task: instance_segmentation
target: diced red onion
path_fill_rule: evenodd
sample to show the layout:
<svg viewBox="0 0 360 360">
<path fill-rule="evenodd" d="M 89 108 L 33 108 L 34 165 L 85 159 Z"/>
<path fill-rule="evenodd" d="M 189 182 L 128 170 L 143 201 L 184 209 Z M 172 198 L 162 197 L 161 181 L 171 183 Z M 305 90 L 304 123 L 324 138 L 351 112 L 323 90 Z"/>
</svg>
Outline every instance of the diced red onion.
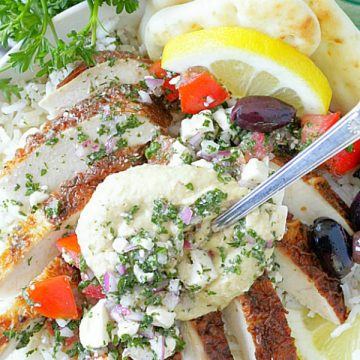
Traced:
<svg viewBox="0 0 360 360">
<path fill-rule="evenodd" d="M 105 145 L 105 149 L 107 154 L 109 154 L 113 152 L 115 148 L 116 144 L 117 141 L 115 137 L 110 137 L 106 140 Z"/>
<path fill-rule="evenodd" d="M 107 292 L 113 292 L 117 291 L 118 279 L 110 272 L 106 272 L 104 275 L 104 290 Z"/>
<path fill-rule="evenodd" d="M 110 314 L 111 318 L 117 322 L 119 322 L 123 321 L 123 317 L 131 314 L 131 310 L 121 305 L 117 305 L 113 307 L 113 308 L 110 312 Z"/>
<path fill-rule="evenodd" d="M 130 314 L 125 316 L 126 318 L 126 319 L 138 322 L 140 322 L 144 320 L 144 315 L 143 313 L 135 312 L 131 312 Z"/>
<path fill-rule="evenodd" d="M 138 92 L 139 96 L 139 101 L 142 103 L 146 103 L 151 104 L 152 102 L 152 98 L 151 100 L 150 94 L 142 90 L 141 90 Z"/>
<path fill-rule="evenodd" d="M 270 240 L 266 242 L 266 247 L 267 249 L 271 249 L 273 246 L 273 240 Z"/>
<path fill-rule="evenodd" d="M 146 76 L 145 78 L 145 82 L 150 91 L 154 91 L 155 89 L 163 87 L 164 81 L 163 79 L 157 79 L 151 76 Z"/>
<path fill-rule="evenodd" d="M 119 265 L 118 265 L 117 269 L 118 273 L 122 276 L 126 273 L 126 269 L 125 265 L 121 264 Z"/>
<path fill-rule="evenodd" d="M 193 137 L 189 139 L 189 143 L 191 146 L 195 148 L 199 146 L 202 140 L 202 134 L 198 132 L 199 133 L 196 133 Z"/>
<path fill-rule="evenodd" d="M 186 207 L 180 212 L 179 216 L 180 218 L 184 223 L 185 225 L 189 225 L 191 222 L 193 214 L 193 212 L 190 207 Z"/>
<path fill-rule="evenodd" d="M 214 154 L 208 154 L 202 151 L 199 151 L 197 155 L 201 158 L 207 161 L 210 161 L 215 158 L 216 155 Z"/>
<path fill-rule="evenodd" d="M 135 245 L 132 244 L 128 246 L 124 249 L 124 253 L 125 253 L 129 252 L 138 248 L 138 247 L 139 246 Z"/>
<path fill-rule="evenodd" d="M 159 356 L 160 360 L 164 360 L 165 358 L 165 338 L 162 334 L 160 337 L 160 352 Z"/>
<path fill-rule="evenodd" d="M 231 155 L 231 151 L 229 150 L 222 150 L 217 153 L 218 156 L 223 158 L 226 157 L 230 157 Z"/>
<path fill-rule="evenodd" d="M 83 142 L 84 143 L 79 144 L 74 154 L 80 158 L 83 158 L 90 154 L 93 151 L 98 151 L 100 147 L 99 144 L 96 143 L 89 139 Z"/>
<path fill-rule="evenodd" d="M 80 144 L 85 148 L 90 148 L 94 151 L 95 151 L 99 150 L 100 146 L 98 143 L 96 143 L 90 139 L 87 140 Z"/>
<path fill-rule="evenodd" d="M 117 305 L 115 308 L 121 313 L 121 315 L 125 316 L 129 316 L 132 312 L 128 308 L 121 305 Z"/>
</svg>

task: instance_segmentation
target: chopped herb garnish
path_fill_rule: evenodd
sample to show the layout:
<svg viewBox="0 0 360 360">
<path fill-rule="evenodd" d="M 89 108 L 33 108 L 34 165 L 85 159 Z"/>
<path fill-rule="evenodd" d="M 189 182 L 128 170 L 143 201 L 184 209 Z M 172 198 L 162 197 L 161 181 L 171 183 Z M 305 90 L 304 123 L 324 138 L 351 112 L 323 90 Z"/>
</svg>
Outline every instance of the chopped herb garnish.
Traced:
<svg viewBox="0 0 360 360">
<path fill-rule="evenodd" d="M 89 139 L 89 136 L 83 132 L 81 131 L 79 131 L 77 135 L 77 139 L 79 143 L 85 142 L 85 141 Z"/>
<path fill-rule="evenodd" d="M 102 159 L 107 155 L 105 147 L 102 145 L 99 150 L 88 155 L 87 156 L 87 165 L 91 166 L 92 165 L 97 161 L 98 161 Z"/>
<path fill-rule="evenodd" d="M 216 189 L 206 193 L 196 200 L 193 208 L 196 215 L 203 217 L 213 214 L 211 213 L 219 214 L 221 210 L 221 205 L 223 201 L 227 199 L 227 194 L 218 189 Z"/>
<path fill-rule="evenodd" d="M 151 159 L 155 157 L 156 154 L 161 147 L 161 145 L 157 142 L 153 141 L 150 145 L 145 151 L 145 156 L 147 159 Z"/>
<path fill-rule="evenodd" d="M 59 138 L 55 137 L 54 137 L 50 139 L 45 142 L 45 145 L 49 146 L 53 146 L 59 142 Z"/>
<path fill-rule="evenodd" d="M 27 180 L 25 184 L 26 190 L 26 191 L 25 195 L 28 196 L 34 193 L 35 192 L 40 190 L 40 183 L 35 183 L 33 180 L 33 175 L 32 175 L 28 173 L 24 175 L 25 176 Z"/>
</svg>

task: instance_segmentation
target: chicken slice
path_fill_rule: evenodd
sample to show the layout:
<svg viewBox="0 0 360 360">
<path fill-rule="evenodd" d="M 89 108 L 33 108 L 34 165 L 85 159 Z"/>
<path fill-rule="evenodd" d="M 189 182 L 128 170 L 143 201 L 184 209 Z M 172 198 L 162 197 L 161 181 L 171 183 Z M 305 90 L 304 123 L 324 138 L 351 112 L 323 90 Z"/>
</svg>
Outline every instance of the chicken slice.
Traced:
<svg viewBox="0 0 360 360">
<path fill-rule="evenodd" d="M 40 101 L 39 105 L 47 111 L 52 117 L 60 114 L 63 110 L 68 109 L 92 95 L 93 93 L 103 89 L 114 83 L 125 84 L 138 84 L 148 73 L 148 69 L 151 64 L 150 60 L 140 58 L 128 53 L 104 51 L 95 57 L 96 65 L 90 67 L 83 63 L 81 64 L 73 71 L 59 84 L 55 90 L 47 95 Z"/>
<path fill-rule="evenodd" d="M 57 252 L 54 242 L 75 225 L 81 211 L 88 201 L 98 185 L 110 174 L 122 171 L 145 162 L 143 154 L 145 146 L 137 146 L 116 151 L 97 162 L 86 171 L 77 173 L 73 178 L 62 183 L 57 190 L 50 195 L 43 208 L 38 209 L 34 214 L 30 214 L 24 221 L 19 222 L 18 226 L 9 234 L 7 246 L 0 256 L 0 298 L 6 298 L 14 296 L 36 276 L 40 273 L 49 261 L 56 256 Z"/>
<path fill-rule="evenodd" d="M 230 305 L 223 311 L 223 318 L 226 326 L 234 337 L 237 339 L 242 355 L 242 360 L 288 360 L 297 359 L 296 348 L 286 318 L 286 311 L 281 302 L 270 280 L 265 275 L 258 278 L 247 292 L 232 301 Z"/>
<path fill-rule="evenodd" d="M 305 225 L 310 225 L 320 216 L 331 218 L 339 223 L 351 234 L 353 233 L 349 219 L 348 208 L 346 205 L 332 189 L 326 179 L 315 172 L 311 172 L 287 188 L 285 192 L 284 203 L 289 208 L 289 212 L 294 215 L 294 217 L 302 221 Z M 271 165 L 271 167 L 275 170 L 284 165 L 284 161 L 280 159 L 274 159 Z"/>
<path fill-rule="evenodd" d="M 0 359 L 6 359 L 7 355 L 13 351 L 16 344 L 6 336 L 4 335 L 4 331 L 14 330 L 18 332 L 24 330 L 37 320 L 41 319 L 41 315 L 37 312 L 35 307 L 31 306 L 26 300 L 22 294 L 13 299 L 7 308 L 0 311 Z M 77 286 L 78 271 L 69 265 L 60 257 L 57 257 L 50 262 L 40 275 L 35 278 L 31 283 L 32 285 L 50 278 L 61 275 L 67 275 L 71 280 L 74 287 Z"/>
<path fill-rule="evenodd" d="M 130 102 L 119 89 L 111 88 L 102 93 L 82 102 L 53 121 L 46 123 L 42 131 L 28 138 L 26 147 L 17 151 L 16 158 L 7 163 L 0 178 L 0 210 L 5 218 L 1 221 L 5 226 L 10 225 L 13 219 L 22 219 L 40 203 L 46 199 L 46 194 L 55 191 L 61 183 L 73 177 L 76 173 L 86 171 L 95 161 L 119 148 L 135 146 L 146 144 L 159 132 L 165 132 L 171 121 L 170 115 L 158 105 L 152 104 L 148 105 Z"/>
<path fill-rule="evenodd" d="M 303 305 L 328 320 L 337 324 L 343 323 L 346 319 L 347 313 L 339 280 L 331 277 L 322 270 L 320 263 L 316 256 L 310 248 L 307 227 L 298 220 L 292 220 L 287 223 L 288 229 L 282 241 L 277 244 L 274 254 L 276 263 L 280 266 L 279 270 L 284 280 L 278 285 L 290 294 Z"/>
<path fill-rule="evenodd" d="M 0 297 L 12 296 L 43 269 L 46 264 L 56 255 L 56 250 L 52 245 L 66 227 L 75 225 L 80 211 L 96 187 L 109 173 L 121 171 L 144 162 L 143 146 L 159 133 L 166 133 L 172 117 L 159 105 L 131 102 L 120 88 L 108 88 L 102 92 L 80 103 L 56 119 L 46 123 L 41 132 L 30 136 L 24 149 L 18 150 L 15 158 L 6 165 L 0 177 L 0 223 L 1 235 L 5 237 L 0 252 Z M 24 272 L 24 276 L 20 276 L 18 271 L 13 272 L 16 268 Z M 30 268 L 25 264 L 31 257 L 32 261 Z M 74 199 L 71 195 L 75 187 L 77 195 Z M 53 197 L 62 196 L 62 204 Z M 48 199 L 44 214 L 41 208 Z M 58 192 L 61 187 L 62 195 Z"/>
<path fill-rule="evenodd" d="M 198 318 L 181 324 L 181 333 L 186 344 L 185 348 L 181 354 L 181 359 L 186 360 L 232 360 L 233 357 L 230 351 L 224 331 L 224 325 L 221 316 L 221 312 L 213 312 Z"/>
</svg>

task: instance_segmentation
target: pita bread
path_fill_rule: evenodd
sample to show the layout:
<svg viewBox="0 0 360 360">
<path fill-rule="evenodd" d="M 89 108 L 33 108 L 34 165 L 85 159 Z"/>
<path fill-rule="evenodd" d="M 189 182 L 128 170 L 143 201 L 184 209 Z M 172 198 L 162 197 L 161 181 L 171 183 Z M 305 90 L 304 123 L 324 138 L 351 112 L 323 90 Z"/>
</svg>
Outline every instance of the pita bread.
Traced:
<svg viewBox="0 0 360 360">
<path fill-rule="evenodd" d="M 313 61 L 317 64 L 327 77 L 333 90 L 333 102 L 332 106 L 333 110 L 339 110 L 346 113 L 359 102 L 360 98 L 360 32 L 340 7 L 336 4 L 335 0 L 305 0 L 317 16 L 321 27 L 321 32 L 322 36 L 320 45 L 316 51 L 312 56 Z"/>
<path fill-rule="evenodd" d="M 321 38 L 319 22 L 313 12 L 303 0 L 195 0 L 183 4 L 167 7 L 155 12 L 151 17 L 146 19 L 146 25 L 142 24 L 141 34 L 150 58 L 157 59 L 161 57 L 163 47 L 171 38 L 184 33 L 205 28 L 228 26 L 238 26 L 256 29 L 273 37 L 283 40 L 305 54 L 310 55 L 316 50 L 320 43 Z M 148 13 L 155 8 L 152 2 L 148 6 Z"/>
</svg>

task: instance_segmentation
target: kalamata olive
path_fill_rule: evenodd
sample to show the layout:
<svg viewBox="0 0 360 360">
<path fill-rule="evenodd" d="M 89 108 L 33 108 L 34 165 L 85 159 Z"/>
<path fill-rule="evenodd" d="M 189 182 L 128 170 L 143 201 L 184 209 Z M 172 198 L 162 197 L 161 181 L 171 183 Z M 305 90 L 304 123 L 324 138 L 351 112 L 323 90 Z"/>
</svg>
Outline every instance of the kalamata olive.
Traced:
<svg viewBox="0 0 360 360">
<path fill-rule="evenodd" d="M 353 250 L 352 248 L 353 253 L 352 258 L 353 256 L 353 261 L 358 264 L 360 264 L 360 231 L 358 232 L 356 232 L 353 236 Z"/>
<path fill-rule="evenodd" d="M 282 101 L 270 96 L 249 96 L 238 100 L 231 114 L 231 120 L 240 127 L 247 130 L 267 133 L 283 127 L 289 124 L 294 118 L 296 114 L 296 110 L 290 105 Z"/>
<path fill-rule="evenodd" d="M 311 230 L 310 237 L 312 247 L 318 258 L 324 270 L 330 275 L 335 277 L 342 278 L 350 272 L 353 264 L 351 257 L 351 239 L 349 235 L 343 227 L 335 221 L 329 218 L 317 218 Z"/>
<path fill-rule="evenodd" d="M 360 168 L 359 168 L 353 173 L 353 177 L 360 179 Z"/>
<path fill-rule="evenodd" d="M 350 218 L 352 225 L 355 231 L 359 231 L 360 229 L 360 192 L 359 192 L 354 199 L 351 205 L 350 210 Z"/>
</svg>

